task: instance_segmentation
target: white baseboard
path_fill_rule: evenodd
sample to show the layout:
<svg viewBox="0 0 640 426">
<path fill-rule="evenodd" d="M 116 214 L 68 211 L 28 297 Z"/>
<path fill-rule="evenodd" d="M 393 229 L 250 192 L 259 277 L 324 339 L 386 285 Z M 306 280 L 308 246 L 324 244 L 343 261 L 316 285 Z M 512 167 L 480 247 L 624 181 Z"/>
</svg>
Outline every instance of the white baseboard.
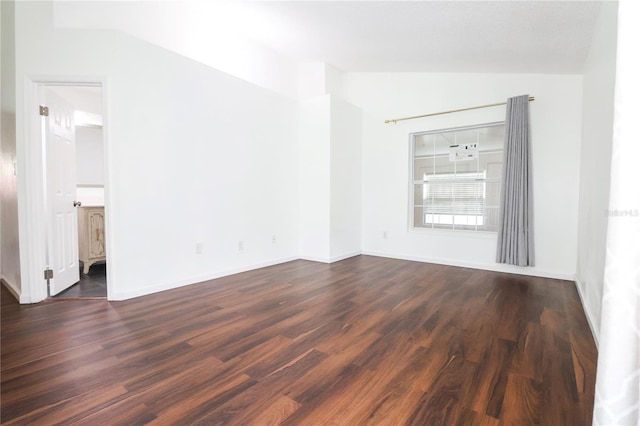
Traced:
<svg viewBox="0 0 640 426">
<path fill-rule="evenodd" d="M 26 295 L 22 294 L 22 292 L 17 289 L 15 285 L 11 283 L 3 277 L 0 277 L 1 282 L 15 298 L 20 304 L 27 304 L 31 303 L 30 298 Z"/>
<path fill-rule="evenodd" d="M 331 258 L 329 263 L 339 262 L 340 261 L 357 256 L 361 255 L 361 252 L 359 251 L 355 251 L 357 252 L 353 252 L 338 256 L 333 257 Z"/>
<path fill-rule="evenodd" d="M 468 262 L 464 262 L 448 259 L 424 257 L 392 253 L 363 250 L 361 254 L 366 255 L 390 258 L 428 263 L 432 263 L 453 266 L 484 270 L 522 275 L 533 276 L 563 280 L 574 281 L 574 275 L 570 274 L 560 273 L 548 271 L 543 271 L 526 267 L 519 267 L 497 264 L 487 264 Z"/>
<path fill-rule="evenodd" d="M 113 292 L 109 296 L 109 300 L 116 301 L 125 300 L 185 286 L 215 279 L 239 273 L 279 264 L 299 259 L 296 257 L 287 257 L 270 261 L 262 262 L 245 266 L 221 271 L 209 274 L 193 277 L 186 279 L 134 290 L 121 292 Z"/>
<path fill-rule="evenodd" d="M 581 289 L 583 286 L 579 279 L 580 278 L 576 275 L 574 280 L 575 284 L 580 300 L 582 306 L 595 343 L 597 349 L 599 349 L 599 341 L 598 339 L 599 335 L 598 331 L 598 327 L 595 326 L 595 322 L 593 318 L 589 308 L 586 303 L 584 295 Z"/>
<path fill-rule="evenodd" d="M 361 251 L 357 251 L 338 256 L 327 258 L 323 257 L 307 256 L 300 256 L 299 259 L 304 260 L 312 261 L 322 263 L 326 263 L 328 264 L 337 262 L 353 257 L 361 255 L 362 253 Z"/>
<path fill-rule="evenodd" d="M 331 263 L 331 259 L 327 257 L 328 258 L 323 257 L 309 256 L 301 256 L 297 259 L 323 263 L 327 263 L 327 264 Z"/>
<path fill-rule="evenodd" d="M 226 270 L 210 274 L 193 277 L 183 280 L 167 283 L 130 291 L 118 292 L 113 292 L 109 296 L 109 300 L 116 301 L 125 300 L 185 286 L 215 279 L 235 274 L 301 259 L 324 263 L 333 263 L 362 254 L 358 251 L 328 259 L 307 257 L 294 257 L 296 256 L 282 258 L 271 261 L 263 262 Z"/>
</svg>

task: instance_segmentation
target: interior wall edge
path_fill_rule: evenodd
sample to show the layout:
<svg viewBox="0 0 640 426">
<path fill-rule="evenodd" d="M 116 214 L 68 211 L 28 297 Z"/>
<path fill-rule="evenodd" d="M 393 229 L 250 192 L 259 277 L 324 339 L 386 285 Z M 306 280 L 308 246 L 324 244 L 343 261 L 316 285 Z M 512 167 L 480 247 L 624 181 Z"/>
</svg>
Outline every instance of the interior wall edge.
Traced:
<svg viewBox="0 0 640 426">
<path fill-rule="evenodd" d="M 9 291 L 15 298 L 20 304 L 28 304 L 32 302 L 24 295 L 22 295 L 20 291 L 13 285 L 8 282 L 4 277 L 0 277 L 0 285 L 2 285 L 9 290 Z"/>
<path fill-rule="evenodd" d="M 574 281 L 579 298 L 584 312 L 593 338 L 597 349 L 599 349 L 599 329 L 598 324 L 594 321 L 594 317 L 590 310 L 588 305 L 585 301 L 585 297 L 582 289 L 585 288 L 585 284 L 581 281 L 579 276 L 576 274 Z"/>
</svg>

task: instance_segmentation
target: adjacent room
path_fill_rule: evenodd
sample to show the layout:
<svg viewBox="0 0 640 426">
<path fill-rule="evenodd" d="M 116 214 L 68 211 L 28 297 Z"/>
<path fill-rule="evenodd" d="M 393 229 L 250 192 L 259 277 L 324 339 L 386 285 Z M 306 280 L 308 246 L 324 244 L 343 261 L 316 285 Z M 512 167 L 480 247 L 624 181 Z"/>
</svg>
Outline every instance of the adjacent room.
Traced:
<svg viewBox="0 0 640 426">
<path fill-rule="evenodd" d="M 633 1 L 244 1 L 106 2 L 49 0 L 1 2 L 1 103 L 0 264 L 2 322 L 0 420 L 3 424 L 578 425 L 636 425 L 640 420 L 640 249 L 640 208 L 635 131 L 638 65 L 632 61 L 640 9 Z"/>
</svg>

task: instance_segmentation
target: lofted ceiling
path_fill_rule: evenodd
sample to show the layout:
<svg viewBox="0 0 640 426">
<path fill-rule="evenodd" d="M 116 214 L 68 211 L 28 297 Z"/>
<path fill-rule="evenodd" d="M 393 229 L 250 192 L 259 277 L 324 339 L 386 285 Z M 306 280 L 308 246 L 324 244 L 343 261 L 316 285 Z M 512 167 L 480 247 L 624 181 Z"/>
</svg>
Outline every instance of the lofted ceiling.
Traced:
<svg viewBox="0 0 640 426">
<path fill-rule="evenodd" d="M 581 73 L 588 51 L 601 3 L 597 1 L 549 1 L 531 0 L 503 1 L 261 1 L 233 2 L 233 9 L 227 9 L 224 15 L 235 14 L 234 25 L 247 36 L 296 62 L 323 61 L 345 71 L 469 72 L 544 73 Z"/>
</svg>

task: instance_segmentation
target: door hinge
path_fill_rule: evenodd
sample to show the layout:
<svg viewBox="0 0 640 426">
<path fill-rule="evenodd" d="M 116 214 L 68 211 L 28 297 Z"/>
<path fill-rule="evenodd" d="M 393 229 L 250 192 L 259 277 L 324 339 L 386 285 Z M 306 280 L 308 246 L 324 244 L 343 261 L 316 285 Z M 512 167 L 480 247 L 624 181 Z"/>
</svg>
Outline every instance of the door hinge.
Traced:
<svg viewBox="0 0 640 426">
<path fill-rule="evenodd" d="M 49 268 L 48 268 L 44 270 L 44 279 L 47 280 L 53 279 L 53 270 Z"/>
<path fill-rule="evenodd" d="M 48 116 L 49 114 L 49 109 L 47 106 L 41 105 L 39 107 L 39 114 L 42 116 Z"/>
</svg>

